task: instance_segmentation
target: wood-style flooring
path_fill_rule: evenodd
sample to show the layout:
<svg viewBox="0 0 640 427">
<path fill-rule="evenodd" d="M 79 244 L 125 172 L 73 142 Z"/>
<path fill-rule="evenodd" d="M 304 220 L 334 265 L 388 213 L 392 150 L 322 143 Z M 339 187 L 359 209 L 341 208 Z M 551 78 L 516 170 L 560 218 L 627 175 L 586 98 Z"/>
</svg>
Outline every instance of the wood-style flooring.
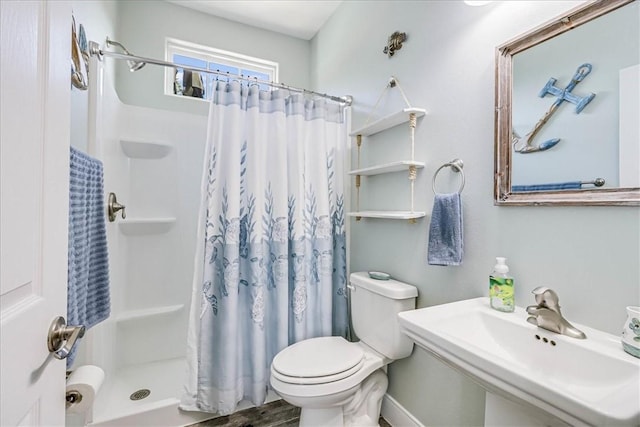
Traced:
<svg viewBox="0 0 640 427">
<path fill-rule="evenodd" d="M 193 424 L 187 427 L 216 427 L 220 426 L 229 427 L 297 427 L 299 422 L 300 408 L 293 406 L 282 400 L 278 400 L 258 407 L 246 409 L 227 416 L 223 416 L 199 423 Z M 379 423 L 381 427 L 393 427 L 380 416 Z"/>
</svg>

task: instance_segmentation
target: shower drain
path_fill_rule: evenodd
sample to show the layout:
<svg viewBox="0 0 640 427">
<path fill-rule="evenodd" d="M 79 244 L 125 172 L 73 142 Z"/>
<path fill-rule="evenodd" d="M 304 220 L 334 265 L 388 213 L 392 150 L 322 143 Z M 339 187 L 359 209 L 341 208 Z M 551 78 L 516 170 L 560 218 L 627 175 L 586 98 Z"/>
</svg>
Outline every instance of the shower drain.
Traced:
<svg viewBox="0 0 640 427">
<path fill-rule="evenodd" d="M 130 395 L 130 400 L 134 401 L 143 399 L 149 396 L 151 392 L 149 389 L 141 389 L 136 391 Z"/>
</svg>

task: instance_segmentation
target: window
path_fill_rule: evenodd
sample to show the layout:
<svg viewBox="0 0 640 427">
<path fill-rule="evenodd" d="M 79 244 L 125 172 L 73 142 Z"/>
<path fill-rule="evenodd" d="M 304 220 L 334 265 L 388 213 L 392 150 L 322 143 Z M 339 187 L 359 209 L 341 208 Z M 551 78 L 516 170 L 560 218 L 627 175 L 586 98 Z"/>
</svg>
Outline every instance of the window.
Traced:
<svg viewBox="0 0 640 427">
<path fill-rule="evenodd" d="M 239 75 L 264 81 L 278 82 L 278 63 L 262 59 L 170 38 L 166 38 L 166 60 L 181 65 L 226 73 L 231 76 Z M 195 98 L 210 99 L 213 92 L 213 86 L 216 79 L 226 79 L 226 77 L 207 73 L 193 73 L 182 68 L 167 68 L 165 72 L 165 95 L 186 96 Z M 265 84 L 259 84 L 261 90 L 269 90 L 272 88 Z"/>
</svg>

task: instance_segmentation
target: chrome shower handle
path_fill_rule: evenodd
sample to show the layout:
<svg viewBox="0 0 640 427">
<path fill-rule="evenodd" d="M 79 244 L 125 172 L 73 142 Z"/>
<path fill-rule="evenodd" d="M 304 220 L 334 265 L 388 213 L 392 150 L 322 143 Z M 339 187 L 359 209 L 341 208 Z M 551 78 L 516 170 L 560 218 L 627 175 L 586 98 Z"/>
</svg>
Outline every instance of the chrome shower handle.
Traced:
<svg viewBox="0 0 640 427">
<path fill-rule="evenodd" d="M 115 193 L 111 192 L 108 198 L 108 218 L 110 222 L 114 222 L 118 211 L 121 211 L 122 219 L 126 219 L 125 205 L 118 203 L 116 197 Z"/>
</svg>

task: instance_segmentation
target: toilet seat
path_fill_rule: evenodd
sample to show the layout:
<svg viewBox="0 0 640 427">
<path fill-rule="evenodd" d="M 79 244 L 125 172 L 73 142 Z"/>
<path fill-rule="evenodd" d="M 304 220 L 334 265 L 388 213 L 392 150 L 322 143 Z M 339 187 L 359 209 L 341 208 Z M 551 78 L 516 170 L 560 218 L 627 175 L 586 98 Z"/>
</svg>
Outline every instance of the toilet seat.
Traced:
<svg viewBox="0 0 640 427">
<path fill-rule="evenodd" d="M 341 337 L 321 337 L 302 341 L 288 347 L 276 355 L 272 364 L 272 376 L 283 382 L 293 384 L 322 384 L 341 380 L 350 376 L 361 369 L 365 360 L 363 348 L 356 344 L 347 341 Z"/>
</svg>

